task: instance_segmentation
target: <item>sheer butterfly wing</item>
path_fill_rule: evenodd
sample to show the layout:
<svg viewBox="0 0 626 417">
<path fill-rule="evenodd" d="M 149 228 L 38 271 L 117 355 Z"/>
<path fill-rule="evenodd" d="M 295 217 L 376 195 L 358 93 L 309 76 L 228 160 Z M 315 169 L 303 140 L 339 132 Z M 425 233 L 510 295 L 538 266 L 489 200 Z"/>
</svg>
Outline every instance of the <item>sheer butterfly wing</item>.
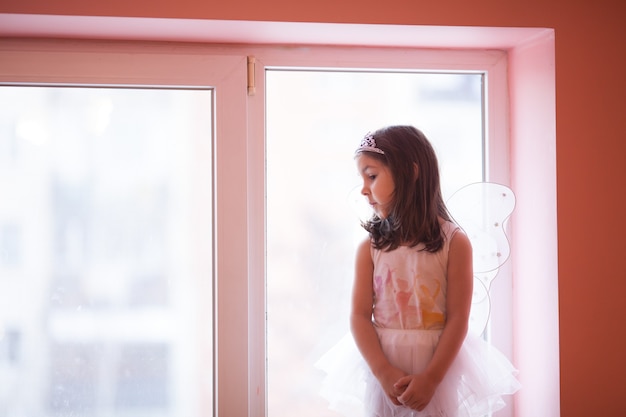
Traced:
<svg viewBox="0 0 626 417">
<path fill-rule="evenodd" d="M 470 331 L 481 335 L 486 327 L 490 311 L 490 304 L 489 291 L 491 284 L 497 275 L 500 267 L 508 258 L 510 254 L 510 247 L 505 228 L 505 223 L 515 208 L 515 196 L 511 189 L 501 184 L 482 182 L 467 185 L 455 192 L 446 203 L 449 210 L 454 219 L 464 230 L 472 243 L 473 251 L 474 280 L 474 290 L 470 320 Z"/>
</svg>

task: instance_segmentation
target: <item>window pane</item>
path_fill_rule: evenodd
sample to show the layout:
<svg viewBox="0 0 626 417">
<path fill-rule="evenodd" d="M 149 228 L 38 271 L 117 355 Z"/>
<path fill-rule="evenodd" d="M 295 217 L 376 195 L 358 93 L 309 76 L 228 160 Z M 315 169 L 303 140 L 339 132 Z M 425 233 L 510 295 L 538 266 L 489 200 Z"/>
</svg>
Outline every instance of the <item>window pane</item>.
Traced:
<svg viewBox="0 0 626 417">
<path fill-rule="evenodd" d="M 318 393 L 323 375 L 315 369 L 314 363 L 348 331 L 349 300 L 352 282 L 354 251 L 365 233 L 359 226 L 361 196 L 353 191 L 360 184 L 352 154 L 366 132 L 390 124 L 411 124 L 420 128 L 433 143 L 440 160 L 445 199 L 467 183 L 483 181 L 482 74 L 351 72 L 271 70 L 267 72 L 267 216 L 268 408 L 270 417 L 303 416 L 334 416 Z"/>
<path fill-rule="evenodd" d="M 0 332 L 0 414 L 12 416 L 124 416 L 143 417 L 206 416 L 212 413 L 211 270 L 211 136 L 212 90 L 200 90 L 0 86 Z"/>
</svg>

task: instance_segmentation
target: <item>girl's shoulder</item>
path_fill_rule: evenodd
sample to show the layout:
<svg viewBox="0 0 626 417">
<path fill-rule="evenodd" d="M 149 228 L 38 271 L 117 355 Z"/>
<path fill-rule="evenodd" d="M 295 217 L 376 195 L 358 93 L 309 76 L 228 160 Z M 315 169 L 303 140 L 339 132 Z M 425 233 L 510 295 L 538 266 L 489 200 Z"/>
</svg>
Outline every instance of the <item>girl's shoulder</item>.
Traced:
<svg viewBox="0 0 626 417">
<path fill-rule="evenodd" d="M 373 261 L 374 257 L 373 246 L 370 237 L 364 239 L 358 244 L 356 252 L 356 265 L 358 269 L 373 267 Z"/>
<path fill-rule="evenodd" d="M 359 251 L 366 250 L 364 249 L 368 248 L 372 247 L 372 241 L 370 237 L 368 235 L 367 237 L 363 238 L 359 244 L 358 243 L 357 250 Z"/>
<path fill-rule="evenodd" d="M 471 253 L 471 243 L 467 235 L 461 226 L 451 221 L 443 221 L 441 225 L 442 232 L 445 239 L 444 243 L 444 247 L 448 253 L 450 251 L 465 250 L 469 249 Z"/>
<path fill-rule="evenodd" d="M 371 238 L 368 236 L 365 238 L 358 244 L 357 249 L 357 256 L 363 256 L 367 254 L 369 254 L 371 259 L 371 256 L 373 248 L 373 244 Z"/>
<path fill-rule="evenodd" d="M 454 222 L 449 220 L 441 219 L 440 217 L 440 223 L 441 231 L 444 236 L 444 238 L 449 239 L 451 239 L 458 231 L 462 230 L 460 226 Z"/>
<path fill-rule="evenodd" d="M 467 235 L 461 226 L 454 222 L 442 219 L 440 223 L 441 225 L 441 232 L 444 237 L 444 243 L 442 248 L 447 254 L 451 250 L 456 251 L 460 247 L 471 247 L 471 244 Z"/>
</svg>

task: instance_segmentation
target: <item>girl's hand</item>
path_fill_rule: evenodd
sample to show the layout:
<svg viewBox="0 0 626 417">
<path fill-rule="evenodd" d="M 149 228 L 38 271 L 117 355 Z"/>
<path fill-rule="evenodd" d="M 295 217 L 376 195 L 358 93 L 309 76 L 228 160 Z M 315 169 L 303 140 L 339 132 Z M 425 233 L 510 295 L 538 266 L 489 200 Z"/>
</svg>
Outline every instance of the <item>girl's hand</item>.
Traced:
<svg viewBox="0 0 626 417">
<path fill-rule="evenodd" d="M 397 397 L 397 401 L 401 404 L 414 410 L 421 411 L 428 405 L 434 394 L 438 384 L 423 374 L 403 376 L 394 385 L 394 389 L 399 391 L 402 393 Z"/>
<path fill-rule="evenodd" d="M 398 405 L 403 405 L 397 398 L 404 393 L 404 388 L 399 386 L 396 382 L 406 377 L 406 373 L 399 369 L 391 366 L 384 370 L 386 371 L 380 373 L 377 377 L 380 384 L 384 391 L 391 400 L 393 404 Z"/>
</svg>

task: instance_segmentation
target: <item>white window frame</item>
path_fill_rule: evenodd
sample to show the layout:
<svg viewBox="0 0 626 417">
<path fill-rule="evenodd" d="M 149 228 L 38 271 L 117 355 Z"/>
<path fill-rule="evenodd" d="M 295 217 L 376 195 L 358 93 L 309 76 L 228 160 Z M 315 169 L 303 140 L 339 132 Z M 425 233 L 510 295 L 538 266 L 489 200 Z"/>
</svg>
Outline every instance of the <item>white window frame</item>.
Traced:
<svg viewBox="0 0 626 417">
<path fill-rule="evenodd" d="M 265 97 L 265 70 L 280 68 L 296 68 L 334 70 L 364 70 L 459 72 L 484 73 L 485 83 L 485 163 L 486 167 L 485 180 L 510 186 L 509 166 L 507 105 L 507 78 L 506 52 L 496 50 L 448 51 L 411 48 L 368 48 L 313 46 L 285 51 L 281 48 L 256 46 L 248 49 L 254 55 L 255 69 L 255 91 L 249 102 L 249 146 L 248 151 L 249 185 L 248 202 L 249 206 L 250 270 L 249 284 L 250 298 L 249 310 L 250 378 L 250 417 L 263 417 L 267 415 L 265 396 L 258 396 L 253 394 L 266 391 L 265 364 L 265 304 L 260 302 L 265 299 L 265 243 L 258 238 L 265 235 L 265 194 L 261 192 L 265 187 L 265 175 L 258 175 L 265 169 L 264 135 Z M 511 272 L 505 268 L 497 279 L 505 282 L 498 293 L 491 293 L 492 298 L 509 297 L 500 306 L 498 327 L 493 329 L 494 338 L 493 343 L 511 357 L 512 351 L 512 332 L 510 324 L 503 317 L 513 320 L 510 300 Z M 500 103 L 496 107 L 489 103 Z"/>
<path fill-rule="evenodd" d="M 248 299 L 247 279 L 248 267 L 246 253 L 248 234 L 246 227 L 246 191 L 247 169 L 246 164 L 247 130 L 245 121 L 247 97 L 245 87 L 247 78 L 246 57 L 234 54 L 226 55 L 194 49 L 182 51 L 163 46 L 90 42 L 59 43 L 42 41 L 17 41 L 4 42 L 0 48 L 0 85 L 79 85 L 214 88 L 214 113 L 206 116 L 213 119 L 213 254 L 207 252 L 206 257 L 213 257 L 213 341 L 213 375 L 207 375 L 208 380 L 213 379 L 215 415 L 245 415 L 240 409 L 231 414 L 231 408 L 247 404 L 239 398 L 235 401 L 227 397 L 242 388 L 241 380 L 247 380 L 247 311 L 244 306 L 227 300 Z"/>
<path fill-rule="evenodd" d="M 236 103 L 219 103 L 224 98 L 217 94 L 216 130 L 230 131 L 221 155 L 216 154 L 216 215 L 230 215 L 230 219 L 216 229 L 218 251 L 215 269 L 219 280 L 215 297 L 219 301 L 237 295 L 248 300 L 248 308 L 243 315 L 223 303 L 217 305 L 216 321 L 216 415 L 266 416 L 265 383 L 264 216 L 264 67 L 334 67 L 338 65 L 355 68 L 370 66 L 399 68 L 399 62 L 381 64 L 371 53 L 398 54 L 409 68 L 416 68 L 412 60 L 420 47 L 441 48 L 468 47 L 463 50 L 446 50 L 469 59 L 463 69 L 483 71 L 482 65 L 474 61 L 476 56 L 499 56 L 497 69 L 488 73 L 487 80 L 507 82 L 511 77 L 506 58 L 514 57 L 515 67 L 533 71 L 533 76 L 553 87 L 553 56 L 541 55 L 554 46 L 553 31 L 545 29 L 495 28 L 441 28 L 409 26 L 300 24 L 292 23 L 196 21 L 179 22 L 174 19 L 156 22 L 149 19 L 126 19 L 121 23 L 114 18 L 56 17 L 1 15 L 5 30 L 16 36 L 63 36 L 70 27 L 68 19 L 89 20 L 94 36 L 136 41 L 131 43 L 4 39 L 0 45 L 0 82 L 92 83 L 88 74 L 99 74 L 101 82 L 110 84 L 165 83 L 169 85 L 202 85 L 208 71 L 206 57 L 214 54 L 235 57 L 228 85 L 236 91 Z M 543 381 L 544 395 L 529 386 L 525 398 L 531 399 L 535 409 L 558 411 L 558 318 L 556 305 L 549 308 L 539 329 L 549 347 L 533 357 L 549 367 L 526 370 L 527 381 Z M 545 256 L 540 248 L 516 252 L 526 261 L 541 252 L 534 263 L 545 271 L 524 288 L 525 293 L 540 284 L 547 295 L 541 299 L 551 300 L 556 291 L 556 243 L 551 229 L 546 232 Z M 101 53 L 110 57 L 138 53 L 151 56 L 153 67 L 131 77 L 116 77 L 100 69 Z M 488 138 L 508 138 L 509 108 L 498 98 L 507 91 L 489 87 L 486 99 L 490 110 L 486 122 Z M 245 98 L 245 88 L 237 89 L 245 76 L 245 55 L 256 56 L 256 94 Z M 488 180 L 510 184 L 508 164 L 495 160 L 487 176 Z M 424 57 L 430 56 L 432 68 L 460 69 L 457 59 L 446 60 L 432 50 L 424 50 Z M 325 60 L 317 60 L 305 43 L 361 45 L 330 48 Z M 247 124 L 220 120 L 219 112 L 239 111 L 247 115 Z M 555 207 L 555 195 L 550 182 L 542 194 L 548 207 Z M 487 141 L 487 145 L 508 155 L 509 142 Z M 141 39 L 152 40 L 205 42 L 199 44 L 141 43 Z M 231 181 L 241 186 L 225 188 L 219 184 L 219 177 L 233 174 Z M 532 120 L 536 115 L 532 111 L 517 117 L 516 123 Z M 549 174 L 554 162 L 548 156 L 541 168 Z M 556 225 L 555 213 L 548 212 L 541 220 Z M 68 58 L 83 59 L 84 67 L 71 67 Z M 258 45 L 263 42 L 292 44 L 289 48 Z M 532 140 L 527 144 L 517 141 L 515 150 L 530 148 L 536 141 Z M 522 60 L 541 63 L 541 68 L 519 65 Z M 513 180 L 514 187 L 522 164 L 518 163 Z M 226 42 L 233 42 L 247 46 L 218 46 Z M 554 131 L 542 131 L 549 140 L 554 138 Z M 518 335 L 528 335 L 525 321 Z M 533 132 L 534 125 L 526 124 L 525 133 Z M 52 24 L 41 30 L 42 19 Z M 225 323 L 219 319 L 231 314 L 235 314 Z M 534 211 L 524 208 L 524 219 Z M 519 161 L 533 161 L 525 154 Z M 159 72 L 168 67 L 168 77 Z M 116 31 L 100 30 L 108 25 Z M 546 98 L 555 97 L 551 90 Z"/>
<path fill-rule="evenodd" d="M 33 43 L 18 43 L 13 50 L 3 51 L 3 62 L 12 63 L 2 71 L 2 82 L 100 85 L 203 86 L 216 88 L 214 161 L 215 185 L 214 201 L 215 231 L 215 323 L 215 405 L 217 414 L 261 416 L 266 415 L 265 338 L 265 155 L 264 120 L 265 70 L 269 68 L 377 69 L 385 70 L 472 71 L 486 74 L 488 102 L 506 102 L 505 55 L 502 51 L 438 51 L 411 49 L 324 47 L 320 46 L 286 51 L 275 47 L 190 48 L 183 53 L 164 47 L 141 45 L 96 44 L 80 42 L 72 43 L 69 49 L 51 45 L 43 51 L 28 51 Z M 507 136 L 506 117 L 501 114 L 487 117 L 487 143 L 489 162 L 498 161 L 497 167 L 489 170 L 487 180 L 508 184 L 507 161 L 494 155 L 506 156 Z M 247 60 L 244 51 L 248 51 L 255 57 L 254 75 L 255 91 L 246 98 Z M 241 394 L 242 380 L 249 380 L 247 405 Z M 247 309 L 236 301 L 247 293 Z M 217 85 L 211 79 L 220 79 Z"/>
</svg>

